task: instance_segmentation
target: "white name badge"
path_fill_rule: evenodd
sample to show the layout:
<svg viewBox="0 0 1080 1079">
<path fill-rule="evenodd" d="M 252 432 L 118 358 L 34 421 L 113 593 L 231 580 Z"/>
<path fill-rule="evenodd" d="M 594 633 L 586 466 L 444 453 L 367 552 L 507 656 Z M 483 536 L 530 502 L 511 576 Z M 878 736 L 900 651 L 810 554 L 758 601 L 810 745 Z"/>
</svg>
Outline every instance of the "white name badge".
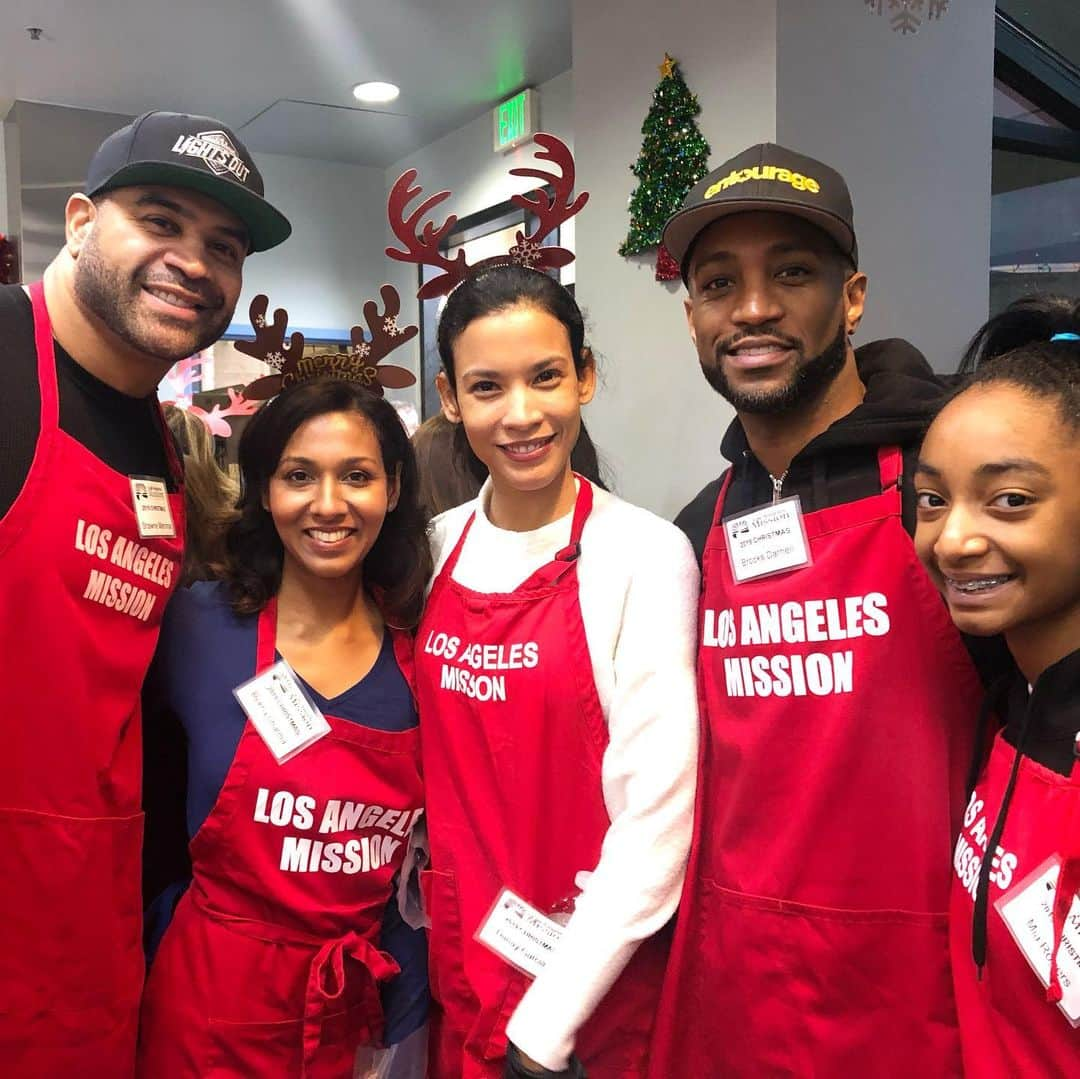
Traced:
<svg viewBox="0 0 1080 1079">
<path fill-rule="evenodd" d="M 284 660 L 280 660 L 264 672 L 234 689 L 233 693 L 251 722 L 279 763 L 283 763 L 307 748 L 331 731 L 330 724 L 307 696 L 289 665 Z"/>
<path fill-rule="evenodd" d="M 1044 987 L 1048 987 L 1054 938 L 1052 913 L 1061 863 L 1059 855 L 1052 855 L 1014 888 L 995 902 L 995 908 L 1003 919 L 1024 956 Z M 1058 953 L 1058 973 L 1063 996 L 1058 1006 L 1073 1027 L 1080 1025 L 1080 897 L 1074 897 L 1065 924 L 1062 943 Z"/>
<path fill-rule="evenodd" d="M 132 501 L 135 512 L 140 538 L 173 538 L 176 534 L 165 482 L 159 478 L 140 476 L 129 476 L 132 494 Z"/>
<path fill-rule="evenodd" d="M 535 977 L 542 972 L 561 939 L 563 926 L 533 907 L 509 889 L 504 888 L 500 893 L 491 911 L 476 934 L 476 939 L 509 963 L 529 976 Z"/>
<path fill-rule="evenodd" d="M 722 523 L 733 577 L 737 584 L 809 565 L 812 559 L 803 521 L 800 498 L 796 495 L 724 519 Z"/>
</svg>

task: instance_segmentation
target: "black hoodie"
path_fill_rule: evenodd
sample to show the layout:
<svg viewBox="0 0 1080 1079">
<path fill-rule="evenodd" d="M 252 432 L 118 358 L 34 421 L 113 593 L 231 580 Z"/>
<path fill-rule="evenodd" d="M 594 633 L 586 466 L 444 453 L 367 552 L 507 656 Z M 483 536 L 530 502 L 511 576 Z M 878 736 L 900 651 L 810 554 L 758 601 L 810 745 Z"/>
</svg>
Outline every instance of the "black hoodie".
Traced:
<svg viewBox="0 0 1080 1079">
<path fill-rule="evenodd" d="M 866 344 L 855 351 L 856 366 L 865 388 L 864 401 L 813 439 L 792 460 L 782 486 L 782 496 L 799 495 L 804 514 L 881 493 L 877 455 L 879 447 L 900 446 L 904 459 L 901 487 L 903 524 L 909 535 L 914 534 L 916 501 L 912 476 L 917 455 L 927 428 L 952 391 L 955 377 L 936 374 L 919 351 L 905 340 L 887 339 Z M 725 516 L 772 501 L 773 481 L 749 448 L 740 420 L 734 419 L 722 441 L 722 453 L 732 464 L 733 475 L 725 506 Z M 723 475 L 706 486 L 679 514 L 674 522 L 689 536 L 700 565 L 723 479 Z M 1001 638 L 963 638 L 986 685 L 1014 666 Z"/>
</svg>

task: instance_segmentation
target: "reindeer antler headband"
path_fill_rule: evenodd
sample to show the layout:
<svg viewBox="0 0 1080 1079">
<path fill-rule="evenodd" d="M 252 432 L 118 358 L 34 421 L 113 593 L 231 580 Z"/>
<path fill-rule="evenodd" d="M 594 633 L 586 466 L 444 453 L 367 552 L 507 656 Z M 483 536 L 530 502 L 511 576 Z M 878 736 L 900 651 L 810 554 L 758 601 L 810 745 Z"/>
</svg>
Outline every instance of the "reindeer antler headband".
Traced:
<svg viewBox="0 0 1080 1079">
<path fill-rule="evenodd" d="M 384 396 L 384 388 L 404 388 L 416 382 L 415 376 L 404 368 L 379 362 L 393 350 L 412 339 L 419 332 L 416 326 L 399 327 L 400 297 L 391 285 L 381 287 L 383 312 L 379 314 L 377 302 L 370 300 L 363 305 L 363 314 L 371 334 L 371 341 L 367 340 L 361 326 L 352 326 L 351 345 L 345 353 L 326 353 L 304 358 L 304 336 L 298 332 L 291 333 L 289 344 L 284 344 L 289 319 L 285 310 L 277 309 L 271 322 L 267 322 L 268 298 L 264 295 L 255 296 L 249 310 L 256 340 L 236 342 L 236 349 L 275 368 L 277 373 L 259 378 L 244 389 L 244 397 L 253 400 L 267 399 L 297 383 L 319 376 L 336 378 L 359 383 L 379 396 Z"/>
<path fill-rule="evenodd" d="M 489 258 L 471 267 L 466 262 L 464 250 L 459 250 L 455 259 L 449 259 L 438 249 L 459 219 L 452 214 L 437 229 L 433 221 L 421 222 L 426 213 L 451 196 L 449 189 L 439 192 L 423 200 L 408 217 L 404 216 L 406 207 L 423 189 L 411 186 L 417 175 L 416 169 L 407 170 L 393 185 L 388 202 L 388 216 L 391 229 L 405 250 L 388 247 L 385 254 L 396 260 L 437 267 L 444 272 L 422 285 L 417 294 L 418 300 L 447 294 L 468 275 L 483 267 L 512 264 L 539 269 L 555 269 L 569 264 L 576 256 L 563 247 L 541 247 L 542 240 L 583 208 L 590 196 L 584 191 L 571 201 L 575 180 L 575 168 L 571 152 L 564 142 L 551 134 L 540 132 L 532 139 L 540 148 L 534 154 L 539 161 L 551 161 L 560 171 L 555 173 L 538 168 L 513 168 L 510 175 L 533 177 L 550 184 L 554 193 L 550 195 L 541 187 L 512 197 L 510 201 L 536 215 L 537 223 L 530 233 L 518 230 L 515 243 L 506 255 Z"/>
</svg>

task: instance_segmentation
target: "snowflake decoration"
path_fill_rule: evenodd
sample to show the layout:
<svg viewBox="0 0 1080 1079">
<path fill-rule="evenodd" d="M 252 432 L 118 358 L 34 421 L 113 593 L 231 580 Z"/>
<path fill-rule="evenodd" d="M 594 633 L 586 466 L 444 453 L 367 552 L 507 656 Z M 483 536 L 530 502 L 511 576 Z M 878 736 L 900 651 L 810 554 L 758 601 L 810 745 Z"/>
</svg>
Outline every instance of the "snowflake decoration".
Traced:
<svg viewBox="0 0 1080 1079">
<path fill-rule="evenodd" d="M 265 362 L 275 368 L 280 370 L 285 361 L 284 355 L 279 351 L 266 353 Z"/>
<path fill-rule="evenodd" d="M 369 343 L 364 341 L 354 345 L 351 351 L 353 355 L 359 358 L 364 359 L 370 355 L 371 347 Z"/>
<path fill-rule="evenodd" d="M 257 328 L 264 328 L 266 324 L 266 320 L 264 315 L 255 315 L 253 321 L 254 326 Z"/>
<path fill-rule="evenodd" d="M 519 243 L 510 248 L 510 256 L 521 265 L 527 268 L 534 268 L 539 261 L 541 248 L 539 244 L 530 240 L 522 239 Z"/>
<path fill-rule="evenodd" d="M 892 29 L 904 36 L 917 33 L 924 18 L 931 19 L 941 18 L 947 11 L 950 0 L 887 0 L 887 7 Z M 885 14 L 886 0 L 864 0 L 864 6 L 872 12 L 881 15 Z"/>
<path fill-rule="evenodd" d="M 396 316 L 389 316 L 384 319 L 383 326 L 383 331 L 387 336 L 394 337 L 399 336 L 404 332 L 397 324 Z"/>
</svg>

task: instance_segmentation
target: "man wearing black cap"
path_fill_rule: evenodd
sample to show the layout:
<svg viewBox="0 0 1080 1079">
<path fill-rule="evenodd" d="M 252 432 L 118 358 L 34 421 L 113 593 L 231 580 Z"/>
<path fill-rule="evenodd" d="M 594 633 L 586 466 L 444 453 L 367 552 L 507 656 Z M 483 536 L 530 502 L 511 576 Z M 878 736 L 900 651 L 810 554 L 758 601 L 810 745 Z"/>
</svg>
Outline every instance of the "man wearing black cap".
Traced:
<svg viewBox="0 0 1080 1079">
<path fill-rule="evenodd" d="M 868 278 L 860 272 L 850 196 L 841 175 L 822 163 L 773 144 L 752 146 L 701 181 L 665 227 L 664 242 L 683 267 L 688 325 L 706 379 L 737 411 L 721 447 L 732 466 L 683 510 L 678 519 L 700 554 L 703 576 L 699 677 L 705 728 L 694 843 L 651 1064 L 653 1079 L 675 1076 L 948 1076 L 960 1073 L 946 943 L 951 843 L 963 808 L 965 775 L 980 688 L 974 666 L 913 553 L 912 455 L 945 391 L 921 355 L 903 340 L 878 341 L 854 351 L 850 339 L 863 313 Z"/>
<path fill-rule="evenodd" d="M 274 246 L 289 236 L 290 224 L 264 199 L 261 176 L 244 146 L 216 119 L 159 112 L 144 115 L 105 140 L 90 164 L 86 189 L 66 203 L 64 247 L 35 285 L 0 287 L 0 514 L 0 648 L 4 673 L 0 711 L 0 824 L 5 860 L 0 898 L 0 1074 L 25 1079 L 78 1075 L 120 1079 L 133 1073 L 137 1013 L 142 980 L 140 867 L 141 815 L 140 689 L 155 645 L 162 610 L 179 576 L 183 534 L 181 478 L 173 448 L 165 435 L 154 389 L 173 363 L 216 341 L 232 319 L 246 254 Z"/>
</svg>

